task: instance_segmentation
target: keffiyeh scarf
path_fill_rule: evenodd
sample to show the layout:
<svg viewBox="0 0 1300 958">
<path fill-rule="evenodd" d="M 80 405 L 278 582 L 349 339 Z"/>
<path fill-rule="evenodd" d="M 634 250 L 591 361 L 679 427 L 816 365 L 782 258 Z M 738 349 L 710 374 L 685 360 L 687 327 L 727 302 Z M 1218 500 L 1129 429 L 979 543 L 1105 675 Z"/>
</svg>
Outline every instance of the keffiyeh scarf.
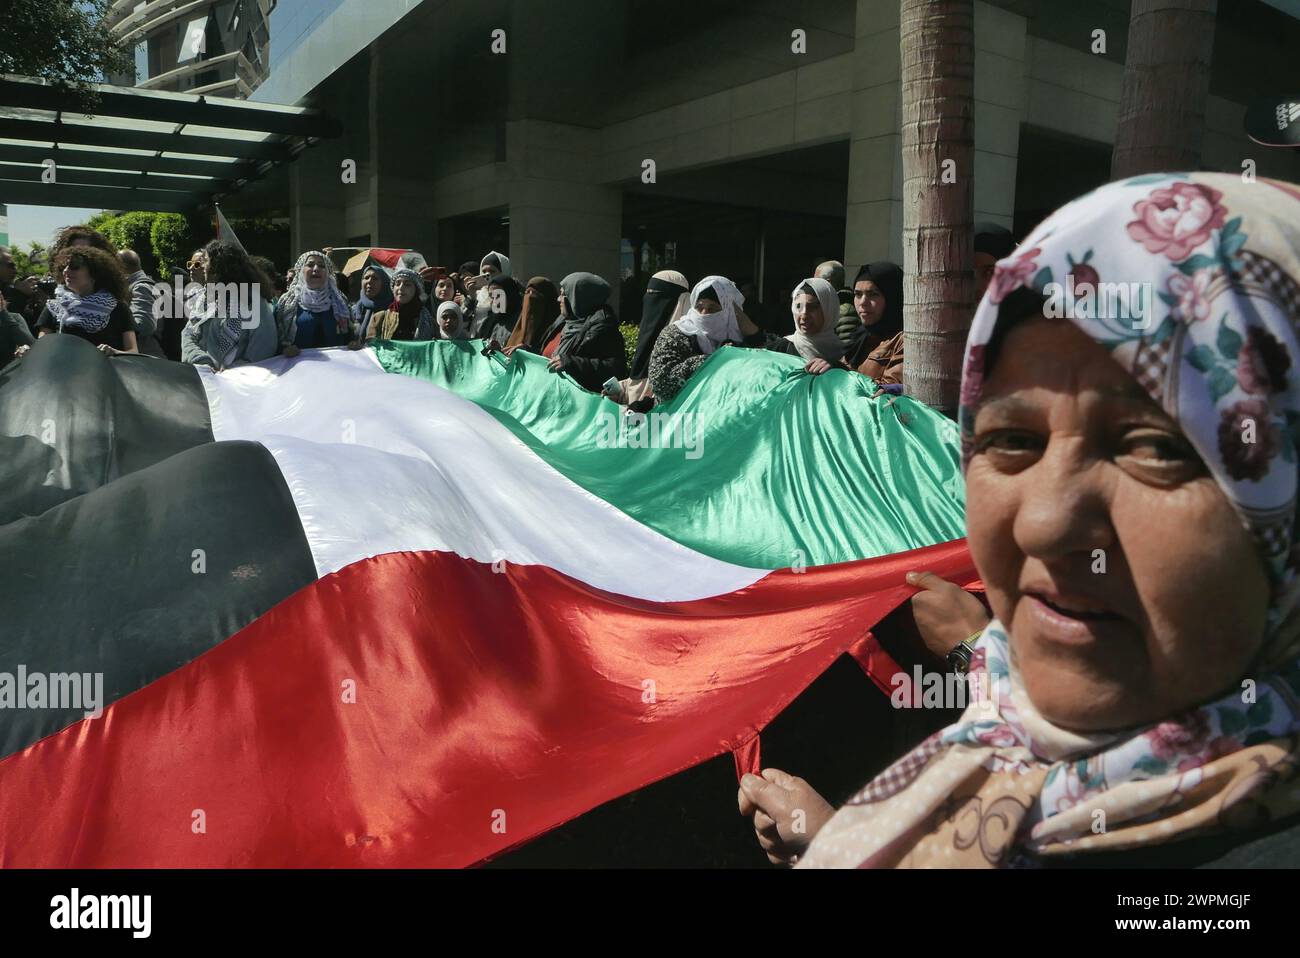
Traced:
<svg viewBox="0 0 1300 958">
<path fill-rule="evenodd" d="M 333 264 L 329 257 L 321 251 L 308 251 L 300 256 L 294 267 L 294 280 L 280 301 L 281 309 L 294 328 L 301 308 L 314 313 L 333 312 L 339 334 L 347 334 L 351 317 L 350 308 L 337 287 Z M 306 285 L 305 270 L 308 261 L 313 257 L 321 260 L 325 265 L 327 281 L 320 289 L 312 289 Z"/>
<path fill-rule="evenodd" d="M 60 330 L 67 326 L 77 327 L 92 335 L 103 330 L 108 324 L 110 315 L 118 302 L 108 290 L 95 291 L 83 298 L 64 285 L 59 285 L 56 289 L 54 297 L 47 304 L 52 316 L 57 320 Z"/>
</svg>

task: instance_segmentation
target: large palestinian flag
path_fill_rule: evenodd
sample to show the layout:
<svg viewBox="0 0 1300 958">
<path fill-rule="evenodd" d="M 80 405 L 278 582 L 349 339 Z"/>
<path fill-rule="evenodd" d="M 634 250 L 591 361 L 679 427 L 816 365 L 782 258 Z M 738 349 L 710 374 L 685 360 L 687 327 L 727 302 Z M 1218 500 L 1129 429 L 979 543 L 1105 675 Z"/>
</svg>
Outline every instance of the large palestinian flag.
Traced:
<svg viewBox="0 0 1300 958">
<path fill-rule="evenodd" d="M 469 343 L 381 343 L 369 349 L 313 351 L 219 374 L 145 357 L 105 357 L 77 337 L 46 337 L 0 378 L 0 866 L 462 866 L 482 861 L 605 802 L 728 751 L 752 768 L 760 731 L 846 650 L 871 663 L 870 628 L 911 592 L 902 575 L 920 565 L 961 581 L 973 577 L 963 540 L 963 492 L 953 425 L 908 399 L 871 398 L 871 383 L 847 372 L 809 378 L 791 356 L 725 349 L 715 353 L 662 415 L 628 427 L 619 407 L 548 371 L 541 357 L 485 358 Z M 94 681 L 102 680 L 102 715 L 85 717 Z"/>
</svg>

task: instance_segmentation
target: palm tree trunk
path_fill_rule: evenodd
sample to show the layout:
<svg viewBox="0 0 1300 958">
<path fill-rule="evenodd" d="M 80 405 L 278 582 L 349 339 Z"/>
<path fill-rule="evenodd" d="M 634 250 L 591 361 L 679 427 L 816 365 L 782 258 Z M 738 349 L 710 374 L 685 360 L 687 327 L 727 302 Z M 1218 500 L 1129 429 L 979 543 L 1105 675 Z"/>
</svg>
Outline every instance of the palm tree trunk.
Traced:
<svg viewBox="0 0 1300 958">
<path fill-rule="evenodd" d="M 1217 0 L 1132 0 L 1125 73 L 1111 171 L 1112 180 L 1145 173 L 1199 169 L 1211 68 Z"/>
<path fill-rule="evenodd" d="M 901 0 L 900 28 L 902 131 L 905 365 L 904 374 L 907 394 L 952 416 L 958 403 L 964 342 L 975 304 L 973 266 L 973 106 L 974 51 L 973 0 Z"/>
</svg>

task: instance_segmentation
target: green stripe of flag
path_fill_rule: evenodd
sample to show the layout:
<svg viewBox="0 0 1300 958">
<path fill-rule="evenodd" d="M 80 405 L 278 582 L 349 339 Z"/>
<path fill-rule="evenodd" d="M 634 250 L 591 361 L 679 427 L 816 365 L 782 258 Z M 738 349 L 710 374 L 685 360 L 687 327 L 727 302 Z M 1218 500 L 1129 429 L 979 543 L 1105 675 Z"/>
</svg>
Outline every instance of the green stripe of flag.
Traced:
<svg viewBox="0 0 1300 958">
<path fill-rule="evenodd" d="M 738 565 L 772 569 L 828 564 L 904 552 L 964 536 L 964 493 L 956 425 L 908 398 L 871 398 L 875 384 L 857 373 L 834 371 L 815 378 L 804 373 L 802 360 L 770 352 L 723 348 L 712 355 L 672 403 L 657 408 L 638 430 L 623 426 L 623 408 L 547 370 L 546 358 L 518 351 L 508 360 L 483 358 L 477 342 L 384 342 L 371 347 L 389 373 L 418 377 L 452 391 L 487 410 L 555 469 L 593 494 L 664 535 L 692 549 Z M 610 562 L 636 562 L 636 556 L 610 556 Z"/>
</svg>

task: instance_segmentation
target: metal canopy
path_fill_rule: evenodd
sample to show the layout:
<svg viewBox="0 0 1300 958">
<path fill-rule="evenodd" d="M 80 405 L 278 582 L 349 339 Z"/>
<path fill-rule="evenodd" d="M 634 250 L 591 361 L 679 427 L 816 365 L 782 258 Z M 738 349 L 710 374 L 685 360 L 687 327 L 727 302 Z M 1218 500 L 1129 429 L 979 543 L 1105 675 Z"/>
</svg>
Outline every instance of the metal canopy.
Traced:
<svg viewBox="0 0 1300 958">
<path fill-rule="evenodd" d="M 342 135 L 340 123 L 315 110 L 95 84 L 100 103 L 95 116 L 85 116 L 69 95 L 45 81 L 0 74 L 0 203 L 184 212 L 207 206 L 291 159 L 317 140 Z"/>
</svg>

